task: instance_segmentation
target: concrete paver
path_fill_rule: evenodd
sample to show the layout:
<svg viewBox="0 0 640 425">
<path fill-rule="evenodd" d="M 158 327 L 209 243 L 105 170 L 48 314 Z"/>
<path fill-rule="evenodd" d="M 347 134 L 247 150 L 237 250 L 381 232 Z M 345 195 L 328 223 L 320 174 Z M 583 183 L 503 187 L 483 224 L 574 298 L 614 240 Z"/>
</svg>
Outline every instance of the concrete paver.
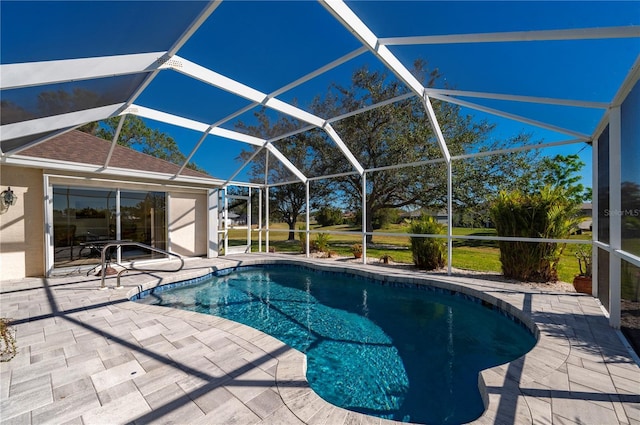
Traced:
<svg viewBox="0 0 640 425">
<path fill-rule="evenodd" d="M 495 304 L 537 329 L 538 343 L 524 358 L 481 372 L 480 386 L 488 403 L 486 412 L 474 423 L 599 424 L 640 424 L 640 370 L 606 320 L 595 298 L 583 295 L 547 292 L 465 276 L 448 276 L 366 265 L 294 258 L 290 256 L 249 254 L 210 260 L 188 258 L 186 269 L 179 273 L 127 273 L 122 280 L 124 289 L 114 290 L 115 278 L 107 279 L 108 290 L 98 290 L 99 279 L 77 276 L 0 282 L 0 311 L 14 321 L 19 352 L 11 362 L 0 364 L 0 423 L 45 423 L 55 417 L 57 423 L 79 424 L 100 423 L 126 423 L 325 424 L 390 424 L 394 422 L 341 409 L 324 401 L 310 388 L 304 374 L 306 360 L 303 354 L 256 330 L 222 318 L 129 302 L 127 298 L 143 288 L 205 275 L 216 269 L 269 262 L 295 262 L 327 270 L 350 272 L 400 282 L 420 282 L 464 292 Z"/>
</svg>

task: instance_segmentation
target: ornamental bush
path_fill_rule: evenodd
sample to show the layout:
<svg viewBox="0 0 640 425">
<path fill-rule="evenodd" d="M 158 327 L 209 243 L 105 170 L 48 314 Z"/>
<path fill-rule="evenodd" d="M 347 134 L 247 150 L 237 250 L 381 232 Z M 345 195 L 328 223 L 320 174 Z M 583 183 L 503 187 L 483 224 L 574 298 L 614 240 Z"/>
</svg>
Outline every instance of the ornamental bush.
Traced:
<svg viewBox="0 0 640 425">
<path fill-rule="evenodd" d="M 329 243 L 330 241 L 330 235 L 325 233 L 318 233 L 316 236 L 315 245 L 316 246 L 314 246 L 317 251 L 326 253 L 330 257 L 331 255 Z"/>
<path fill-rule="evenodd" d="M 414 264 L 421 269 L 432 270 L 444 267 L 444 255 L 446 248 L 446 242 L 444 238 L 422 237 L 411 236 L 410 238 Z M 412 222 L 410 228 L 410 233 L 415 234 L 445 234 L 445 226 L 437 222 L 433 217 L 427 216 L 423 216 L 419 219 Z"/>
<path fill-rule="evenodd" d="M 545 185 L 540 192 L 528 193 L 516 190 L 511 192 L 501 191 L 492 204 L 490 214 L 496 228 L 498 236 L 503 237 L 566 239 L 577 228 L 579 204 L 568 197 L 565 189 Z M 562 253 L 566 245 L 552 242 L 532 242 L 498 241 L 502 271 L 505 277 L 523 281 L 544 282 L 552 282 L 558 280 L 557 267 Z"/>
</svg>

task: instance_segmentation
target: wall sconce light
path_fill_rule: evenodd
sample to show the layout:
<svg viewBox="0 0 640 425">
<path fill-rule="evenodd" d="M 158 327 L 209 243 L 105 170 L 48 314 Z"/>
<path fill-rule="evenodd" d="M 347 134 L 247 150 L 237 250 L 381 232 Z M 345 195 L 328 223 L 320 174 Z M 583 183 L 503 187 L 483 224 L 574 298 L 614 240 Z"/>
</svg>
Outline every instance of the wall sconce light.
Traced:
<svg viewBox="0 0 640 425">
<path fill-rule="evenodd" d="M 3 208 L 7 210 L 9 206 L 15 205 L 17 201 L 17 197 L 11 189 L 9 186 L 8 189 L 1 192 L 0 195 L 0 204 L 1 202 Z"/>
</svg>

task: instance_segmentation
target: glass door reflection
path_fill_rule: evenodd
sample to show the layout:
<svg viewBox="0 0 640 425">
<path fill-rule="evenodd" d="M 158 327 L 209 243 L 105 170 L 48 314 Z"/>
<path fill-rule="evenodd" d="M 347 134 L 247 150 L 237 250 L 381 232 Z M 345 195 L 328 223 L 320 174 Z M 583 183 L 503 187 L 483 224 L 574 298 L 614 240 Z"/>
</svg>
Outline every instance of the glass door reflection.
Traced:
<svg viewBox="0 0 640 425">
<path fill-rule="evenodd" d="M 120 240 L 138 242 L 157 248 L 166 250 L 166 197 L 164 192 L 146 192 L 120 191 Z M 136 247 L 121 247 L 121 261 L 128 261 L 140 259 L 167 258 L 162 254 L 152 252 Z"/>
</svg>

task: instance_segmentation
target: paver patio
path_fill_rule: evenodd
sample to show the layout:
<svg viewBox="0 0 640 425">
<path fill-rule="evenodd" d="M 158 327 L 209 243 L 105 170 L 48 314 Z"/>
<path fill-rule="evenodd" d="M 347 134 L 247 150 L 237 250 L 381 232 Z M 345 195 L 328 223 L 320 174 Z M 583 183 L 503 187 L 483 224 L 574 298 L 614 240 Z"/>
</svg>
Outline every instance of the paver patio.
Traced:
<svg viewBox="0 0 640 425">
<path fill-rule="evenodd" d="M 0 315 L 13 319 L 19 353 L 12 361 L 0 364 L 0 419 L 2 424 L 102 424 L 135 423 L 242 424 L 345 424 L 394 423 L 332 406 L 314 394 L 305 378 L 305 357 L 300 352 L 259 331 L 222 318 L 131 302 L 127 299 L 141 289 L 205 275 L 216 269 L 269 262 L 297 262 L 338 271 L 345 270 L 390 281 L 418 283 L 427 280 L 433 285 L 460 290 L 491 301 L 537 329 L 539 340 L 533 350 L 519 360 L 483 371 L 479 383 L 489 407 L 475 423 L 622 424 L 640 424 L 640 370 L 614 330 L 610 328 L 597 300 L 587 295 L 543 291 L 471 277 L 450 277 L 375 266 L 295 258 L 283 255 L 246 254 L 211 260 L 189 259 L 181 272 L 127 273 L 122 279 L 123 289 L 115 289 L 116 278 L 107 278 L 108 290 L 99 290 L 100 278 L 81 275 L 0 282 Z"/>
</svg>

